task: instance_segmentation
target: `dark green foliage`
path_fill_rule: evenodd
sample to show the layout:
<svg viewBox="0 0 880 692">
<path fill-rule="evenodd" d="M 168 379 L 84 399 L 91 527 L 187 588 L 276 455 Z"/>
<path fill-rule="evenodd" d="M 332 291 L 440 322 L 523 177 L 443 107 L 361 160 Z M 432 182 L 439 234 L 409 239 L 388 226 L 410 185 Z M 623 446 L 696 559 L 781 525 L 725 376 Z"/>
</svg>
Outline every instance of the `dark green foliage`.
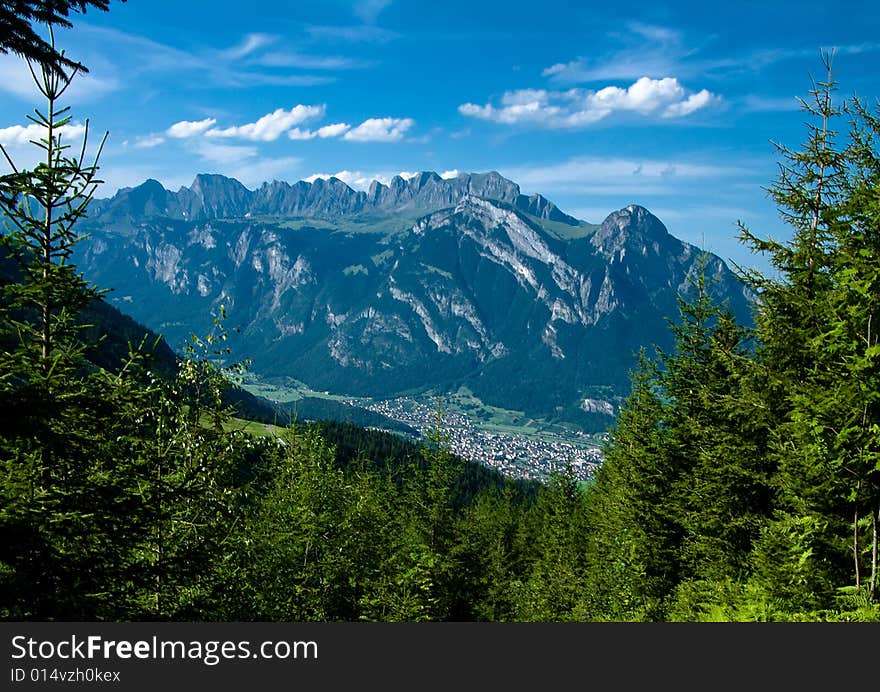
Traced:
<svg viewBox="0 0 880 692">
<path fill-rule="evenodd" d="M 588 589 L 592 606 L 599 617 L 610 619 L 657 619 L 662 613 L 663 600 L 671 588 L 674 553 L 670 554 L 669 545 L 675 545 L 678 531 L 667 503 L 670 494 L 671 480 L 661 426 L 662 405 L 652 386 L 652 367 L 643 355 L 640 368 L 633 377 L 633 390 L 611 436 L 605 458 L 588 490 L 587 516 L 589 551 Z"/>
<path fill-rule="evenodd" d="M 758 297 L 754 334 L 741 328 L 727 311 L 709 302 L 700 281 L 696 297 L 683 303 L 673 331 L 677 347 L 654 368 L 645 362 L 634 380 L 633 393 L 612 435 L 607 457 L 589 493 L 590 560 L 589 597 L 596 616 L 613 619 L 742 620 L 877 620 L 878 432 L 877 338 L 874 318 L 878 305 L 877 226 L 880 183 L 877 147 L 878 121 L 859 101 L 835 102 L 830 56 L 824 56 L 827 78 L 815 85 L 803 107 L 810 118 L 807 141 L 799 152 L 781 147 L 780 175 L 770 191 L 794 234 L 788 243 L 760 239 L 742 226 L 742 238 L 758 251 L 768 254 L 777 274 L 743 273 Z M 835 128 L 846 110 L 853 116 L 849 144 L 838 147 Z"/>
<path fill-rule="evenodd" d="M 566 472 L 554 475 L 547 486 L 542 488 L 520 527 L 520 550 L 526 551 L 522 575 L 513 582 L 514 613 L 517 620 L 545 622 L 574 621 L 587 619 L 590 614 L 584 595 L 587 559 L 585 496 L 569 468 Z"/>
</svg>

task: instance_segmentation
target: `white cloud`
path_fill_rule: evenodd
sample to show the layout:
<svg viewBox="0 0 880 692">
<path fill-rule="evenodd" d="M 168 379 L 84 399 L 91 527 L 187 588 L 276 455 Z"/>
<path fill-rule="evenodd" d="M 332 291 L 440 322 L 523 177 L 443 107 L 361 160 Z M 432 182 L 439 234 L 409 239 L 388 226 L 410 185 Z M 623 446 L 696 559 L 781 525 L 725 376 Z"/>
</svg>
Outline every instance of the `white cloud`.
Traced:
<svg viewBox="0 0 880 692">
<path fill-rule="evenodd" d="M 337 137 L 342 135 L 351 129 L 350 125 L 346 123 L 336 123 L 327 125 L 320 128 L 316 131 L 317 136 L 321 138 L 330 138 Z"/>
<path fill-rule="evenodd" d="M 539 125 L 544 124 L 550 126 L 564 114 L 561 108 L 549 105 L 546 100 L 537 99 L 530 102 L 517 102 L 497 108 L 489 104 L 482 106 L 470 103 L 462 104 L 459 108 L 459 112 L 466 116 L 506 124 L 534 123 Z M 504 99 L 514 100 L 511 94 L 505 94 Z"/>
<path fill-rule="evenodd" d="M 459 176 L 460 172 L 458 169 L 453 169 L 451 170 L 445 171 L 440 174 L 441 179 L 453 179 Z"/>
<path fill-rule="evenodd" d="M 137 137 L 132 146 L 139 149 L 152 148 L 160 145 L 165 142 L 165 138 L 160 135 L 154 134 Z"/>
<path fill-rule="evenodd" d="M 14 125 L 0 130 L 0 144 L 9 147 L 18 147 L 27 145 L 32 141 L 38 141 L 47 136 L 47 129 L 36 124 L 31 124 L 26 126 Z M 63 141 L 68 143 L 72 140 L 79 140 L 85 134 L 85 126 L 80 124 L 69 124 L 57 130 Z"/>
<path fill-rule="evenodd" d="M 462 115 L 499 123 L 514 125 L 523 124 L 556 129 L 585 127 L 618 112 L 633 112 L 643 116 L 658 115 L 665 118 L 684 117 L 718 100 L 717 96 L 704 89 L 695 94 L 688 94 L 676 78 L 667 77 L 660 79 L 642 77 L 626 88 L 608 86 L 597 91 L 578 89 L 563 91 L 552 91 L 529 89 L 507 92 L 503 95 L 499 106 L 467 103 L 458 106 Z"/>
<path fill-rule="evenodd" d="M 216 124 L 216 119 L 212 118 L 208 118 L 198 121 L 180 121 L 170 126 L 166 131 L 167 135 L 174 138 L 187 138 L 199 135 L 207 131 Z"/>
<path fill-rule="evenodd" d="M 704 89 L 699 92 L 691 95 L 684 101 L 669 105 L 663 112 L 663 117 L 682 117 L 687 115 L 708 105 L 714 101 L 718 100 L 718 97 Z"/>
<path fill-rule="evenodd" d="M 317 132 L 306 129 L 294 128 L 288 131 L 288 137 L 292 140 L 308 140 L 313 139 L 317 136 Z"/>
<path fill-rule="evenodd" d="M 207 131 L 206 136 L 212 137 L 239 138 L 254 141 L 273 141 L 297 125 L 309 120 L 322 117 L 325 111 L 325 105 L 315 106 L 298 105 L 289 110 L 278 109 L 260 118 L 255 122 L 223 129 L 214 129 Z"/>
<path fill-rule="evenodd" d="M 659 80 L 642 77 L 625 90 L 614 86 L 606 87 L 586 97 L 586 101 L 597 110 L 610 112 L 616 110 L 634 110 L 646 115 L 666 105 L 679 102 L 683 99 L 685 94 L 684 89 L 676 79 L 667 77 Z"/>
<path fill-rule="evenodd" d="M 536 103 L 546 103 L 549 98 L 549 94 L 546 90 L 540 89 L 523 89 L 515 91 L 507 91 L 502 97 L 502 105 L 506 107 L 527 106 Z"/>
<path fill-rule="evenodd" d="M 46 136 L 46 129 L 35 124 L 30 124 L 26 126 L 16 125 L 0 129 L 0 143 L 12 159 L 16 167 L 20 170 L 32 169 L 45 160 L 45 152 L 30 142 L 37 141 Z M 73 150 L 78 154 L 85 131 L 85 125 L 74 123 L 60 129 L 62 144 L 69 144 L 73 146 Z M 0 154 L 0 175 L 10 172 L 9 164 L 4 156 Z M 89 142 L 93 145 L 89 152 L 94 151 L 102 133 L 94 133 L 98 137 L 92 137 Z"/>
<path fill-rule="evenodd" d="M 413 126 L 415 121 L 410 118 L 398 118 L 387 117 L 383 118 L 369 118 L 356 127 L 344 133 L 344 140 L 364 142 L 396 142 L 401 140 L 409 129 Z"/>
<path fill-rule="evenodd" d="M 322 138 L 330 138 L 339 137 L 349 130 L 351 126 L 345 123 L 336 123 L 321 127 L 316 130 L 294 128 L 288 132 L 288 137 L 293 140 L 309 140 L 317 137 Z"/>
<path fill-rule="evenodd" d="M 343 170 L 333 174 L 323 173 L 315 173 L 303 179 L 305 182 L 312 183 L 319 179 L 328 180 L 333 177 L 341 180 L 351 187 L 364 190 L 368 188 L 372 179 L 362 172 Z"/>
</svg>

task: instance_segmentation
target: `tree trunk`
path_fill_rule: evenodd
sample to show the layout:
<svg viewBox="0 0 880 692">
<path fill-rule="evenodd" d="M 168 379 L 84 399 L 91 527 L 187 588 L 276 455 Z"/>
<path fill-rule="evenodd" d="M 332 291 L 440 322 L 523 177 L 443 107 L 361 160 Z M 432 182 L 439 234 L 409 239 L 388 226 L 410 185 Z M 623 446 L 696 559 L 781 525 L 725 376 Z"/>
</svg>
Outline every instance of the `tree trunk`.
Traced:
<svg viewBox="0 0 880 692">
<path fill-rule="evenodd" d="M 859 526 L 858 528 L 859 516 L 858 506 L 857 504 L 854 511 L 853 528 L 853 552 L 855 575 L 855 585 L 857 589 L 861 587 L 860 574 L 859 537 Z"/>
<path fill-rule="evenodd" d="M 880 520 L 880 501 L 872 513 L 872 565 L 871 578 L 869 592 L 869 600 L 873 603 L 876 597 L 878 573 L 878 532 Z"/>
</svg>

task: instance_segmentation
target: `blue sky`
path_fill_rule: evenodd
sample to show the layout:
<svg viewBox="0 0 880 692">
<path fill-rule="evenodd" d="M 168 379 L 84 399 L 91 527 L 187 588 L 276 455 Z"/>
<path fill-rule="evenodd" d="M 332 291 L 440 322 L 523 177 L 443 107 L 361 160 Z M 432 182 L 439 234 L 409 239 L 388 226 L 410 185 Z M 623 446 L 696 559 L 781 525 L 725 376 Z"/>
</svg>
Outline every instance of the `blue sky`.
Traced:
<svg viewBox="0 0 880 692">
<path fill-rule="evenodd" d="M 648 207 L 679 237 L 743 264 L 764 266 L 735 240 L 738 218 L 761 234 L 785 237 L 787 232 L 763 189 L 774 179 L 778 157 L 770 140 L 797 147 L 806 135 L 796 97 L 806 95 L 811 76 L 822 77 L 819 49 L 836 47 L 835 67 L 843 95 L 880 96 L 880 5 L 874 2 L 597 3 L 454 0 L 432 3 L 415 0 L 311 0 L 258 2 L 133 0 L 75 18 L 75 28 L 55 34 L 58 45 L 90 67 L 90 75 L 76 77 L 65 101 L 72 107 L 73 136 L 87 117 L 94 132 L 111 132 L 101 163 L 102 197 L 152 176 L 174 191 L 202 171 L 234 176 L 252 189 L 271 179 L 291 181 L 334 174 L 358 189 L 400 173 L 433 170 L 442 174 L 496 170 L 519 183 L 525 194 L 540 192 L 570 214 L 594 223 L 631 202 Z M 0 142 L 21 161 L 28 158 L 26 114 L 40 104 L 20 58 L 0 55 Z"/>
</svg>

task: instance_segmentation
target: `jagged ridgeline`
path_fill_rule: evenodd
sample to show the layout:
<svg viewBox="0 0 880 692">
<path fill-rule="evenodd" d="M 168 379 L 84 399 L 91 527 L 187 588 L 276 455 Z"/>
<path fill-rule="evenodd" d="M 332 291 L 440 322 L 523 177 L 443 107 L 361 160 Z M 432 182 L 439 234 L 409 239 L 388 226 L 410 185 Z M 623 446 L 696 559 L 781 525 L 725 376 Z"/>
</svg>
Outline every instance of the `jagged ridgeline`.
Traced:
<svg viewBox="0 0 880 692">
<path fill-rule="evenodd" d="M 611 214 L 598 226 L 568 216 L 541 195 L 525 196 L 516 184 L 496 173 L 464 174 L 449 180 L 427 171 L 409 179 L 394 177 L 388 186 L 374 182 L 367 192 L 354 190 L 339 179 L 266 183 L 253 192 L 232 178 L 199 174 L 191 185 L 172 193 L 153 179 L 94 203 L 82 228 L 93 236 L 79 246 L 75 262 L 94 283 L 114 289 L 107 300 L 164 335 L 174 347 L 191 335 L 206 330 L 218 305 L 227 306 L 230 325 L 240 328 L 232 345 L 236 353 L 251 359 L 253 373 L 266 377 L 293 377 L 316 389 L 356 395 L 382 396 L 427 389 L 469 388 L 486 403 L 604 428 L 627 387 L 639 347 L 668 346 L 667 316 L 676 314 L 676 300 L 702 265 L 698 248 L 674 238 L 650 211 L 634 204 Z M 745 321 L 749 319 L 749 294 L 720 258 L 710 255 L 705 265 L 713 293 Z"/>
</svg>

